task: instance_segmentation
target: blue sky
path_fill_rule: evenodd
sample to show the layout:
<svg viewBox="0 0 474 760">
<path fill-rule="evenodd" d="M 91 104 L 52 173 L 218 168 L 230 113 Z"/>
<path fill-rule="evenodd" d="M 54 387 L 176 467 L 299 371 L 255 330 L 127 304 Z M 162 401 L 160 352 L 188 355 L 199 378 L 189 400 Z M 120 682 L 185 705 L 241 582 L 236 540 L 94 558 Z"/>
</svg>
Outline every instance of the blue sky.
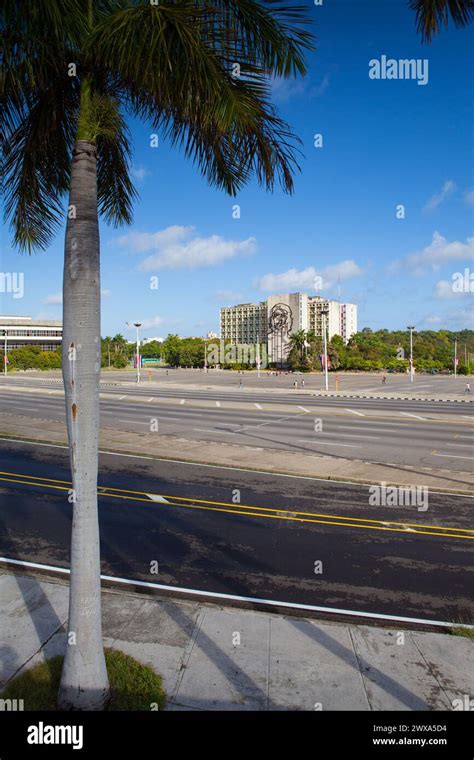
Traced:
<svg viewBox="0 0 474 760">
<path fill-rule="evenodd" d="M 305 80 L 274 83 L 274 103 L 302 141 L 304 154 L 293 197 L 285 195 L 278 189 L 271 195 L 252 182 L 235 200 L 207 186 L 197 170 L 161 138 L 159 148 L 150 148 L 150 126 L 131 121 L 134 146 L 133 172 L 139 193 L 133 226 L 116 231 L 102 224 L 102 333 L 131 335 L 124 322 L 140 319 L 144 324 L 144 335 L 200 335 L 218 328 L 219 306 L 261 300 L 271 293 L 301 290 L 337 298 L 340 283 L 341 299 L 359 305 L 359 327 L 398 329 L 414 323 L 418 329 L 473 327 L 471 293 L 453 293 L 452 277 L 455 272 L 474 271 L 473 213 L 474 209 L 472 65 L 473 27 L 443 31 L 430 45 L 422 45 L 415 30 L 414 17 L 403 0 L 361 2 L 324 0 L 322 7 L 309 4 L 318 50 L 309 56 L 309 73 Z M 26 257 L 12 250 L 8 230 L 3 229 L 3 271 L 24 271 L 24 298 L 2 293 L 2 313 L 60 318 L 63 241 L 61 232 L 49 250 Z M 423 86 L 413 79 L 369 79 L 369 61 L 384 56 L 395 59 L 428 59 L 428 82 Z M 314 148 L 314 134 L 323 134 L 323 148 Z M 314 277 L 321 276 L 324 288 L 314 291 Z M 397 205 L 405 206 L 405 218 L 396 218 Z M 233 204 L 240 205 L 240 219 L 233 218 Z M 158 277 L 158 289 L 150 288 L 150 277 Z"/>
</svg>

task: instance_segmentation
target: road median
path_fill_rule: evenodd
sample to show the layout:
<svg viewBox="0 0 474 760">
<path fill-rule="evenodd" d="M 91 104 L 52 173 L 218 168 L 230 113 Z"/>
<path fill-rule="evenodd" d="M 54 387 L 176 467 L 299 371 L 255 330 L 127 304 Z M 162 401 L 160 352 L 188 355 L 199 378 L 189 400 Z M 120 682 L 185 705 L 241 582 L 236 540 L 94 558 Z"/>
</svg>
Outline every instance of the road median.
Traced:
<svg viewBox="0 0 474 760">
<path fill-rule="evenodd" d="M 217 466 L 303 477 L 365 484 L 384 482 L 389 485 L 408 486 L 424 486 L 435 491 L 474 494 L 474 473 L 422 467 L 348 459 L 335 455 L 322 455 L 267 448 L 191 439 L 154 433 L 134 433 L 102 427 L 100 437 L 101 451 L 165 460 L 187 462 L 204 466 Z M 46 444 L 67 445 L 66 427 L 59 422 L 24 417 L 12 416 L 8 422 L 2 421 L 0 437 Z"/>
</svg>

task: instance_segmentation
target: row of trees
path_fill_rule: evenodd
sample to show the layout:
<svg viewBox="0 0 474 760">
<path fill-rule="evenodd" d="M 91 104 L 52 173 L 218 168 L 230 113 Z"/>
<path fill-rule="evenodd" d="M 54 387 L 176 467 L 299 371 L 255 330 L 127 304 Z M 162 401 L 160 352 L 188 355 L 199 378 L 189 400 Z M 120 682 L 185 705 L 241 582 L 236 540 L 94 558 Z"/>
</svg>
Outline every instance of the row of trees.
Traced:
<svg viewBox="0 0 474 760">
<path fill-rule="evenodd" d="M 340 336 L 333 336 L 328 345 L 329 369 L 334 370 L 390 370 L 402 372 L 409 368 L 410 345 L 409 334 L 405 331 L 390 331 L 385 329 L 373 332 L 370 328 L 366 328 L 354 335 L 346 346 Z M 424 371 L 437 370 L 452 370 L 454 366 L 454 355 L 455 337 L 457 339 L 458 372 L 463 373 L 468 371 L 471 363 L 470 359 L 474 352 L 474 330 L 465 330 L 455 333 L 445 330 L 415 332 L 413 338 L 413 358 L 415 369 Z M 291 335 L 288 362 L 291 370 L 308 371 L 321 369 L 321 362 L 320 358 L 324 351 L 323 340 L 312 333 L 301 330 Z"/>
<path fill-rule="evenodd" d="M 16 369 L 21 370 L 29 369 L 48 370 L 61 368 L 61 349 L 53 351 L 43 351 L 40 346 L 28 345 L 23 347 L 10 350 L 7 353 L 8 360 L 7 371 Z M 3 371 L 4 363 L 4 352 L 0 352 L 0 365 Z"/>
<path fill-rule="evenodd" d="M 340 336 L 333 336 L 327 346 L 330 370 L 351 371 L 391 370 L 402 372 L 409 367 L 409 337 L 405 331 L 371 330 L 366 328 L 354 335 L 346 346 Z M 169 334 L 164 342 L 152 341 L 140 347 L 140 353 L 143 358 L 160 358 L 170 366 L 202 368 L 205 364 L 205 352 L 209 368 L 217 363 L 223 368 L 238 370 L 256 368 L 256 346 L 249 346 L 247 351 L 241 351 L 229 341 L 206 341 L 199 337 L 182 338 L 174 334 Z M 458 371 L 462 374 L 467 371 L 474 362 L 474 330 L 463 330 L 457 333 L 442 330 L 415 332 L 413 342 L 414 367 L 418 370 L 453 370 L 454 340 L 457 336 Z M 301 330 L 291 334 L 287 362 L 292 371 L 317 371 L 322 369 L 321 357 L 324 353 L 323 339 L 312 332 Z M 39 346 L 26 346 L 8 351 L 9 369 L 35 369 L 44 370 L 61 368 L 61 351 L 42 351 Z M 101 340 L 102 367 L 124 368 L 133 359 L 136 349 L 134 343 L 130 343 L 119 333 L 112 338 L 107 336 Z M 260 347 L 261 367 L 267 366 L 264 349 Z M 0 361 L 3 368 L 3 352 Z"/>
<path fill-rule="evenodd" d="M 340 336 L 334 336 L 328 343 L 329 370 L 374 370 L 383 369 L 403 372 L 409 366 L 409 336 L 405 331 L 373 330 L 365 327 L 361 332 L 354 335 L 346 346 Z M 453 368 L 454 348 L 454 337 L 458 337 L 458 369 L 462 374 L 471 364 L 470 355 L 474 353 L 474 331 L 464 330 L 457 333 L 441 330 L 414 333 L 413 349 L 414 363 L 417 370 L 444 370 Z M 143 358 L 162 358 L 167 364 L 177 367 L 204 367 L 206 348 L 208 366 L 216 364 L 212 347 L 220 341 L 206 341 L 197 337 L 183 338 L 170 333 L 164 342 L 152 341 L 141 346 L 140 351 Z M 291 370 L 306 371 L 317 371 L 321 369 L 321 357 L 324 352 L 323 340 L 313 332 L 300 330 L 290 335 L 290 349 L 287 356 L 287 362 Z M 9 369 L 32 369 L 44 370 L 61 368 L 61 351 L 42 351 L 39 346 L 29 345 L 25 347 L 8 350 Z M 134 342 L 128 342 L 123 335 L 117 333 L 114 337 L 107 336 L 101 340 L 102 367 L 123 368 L 133 359 L 136 349 Z M 219 365 L 226 369 L 246 369 L 254 367 L 256 354 L 255 347 L 243 357 L 232 353 L 230 341 L 224 341 L 224 351 L 219 351 Z M 264 365 L 264 350 L 262 346 L 260 353 Z"/>
</svg>

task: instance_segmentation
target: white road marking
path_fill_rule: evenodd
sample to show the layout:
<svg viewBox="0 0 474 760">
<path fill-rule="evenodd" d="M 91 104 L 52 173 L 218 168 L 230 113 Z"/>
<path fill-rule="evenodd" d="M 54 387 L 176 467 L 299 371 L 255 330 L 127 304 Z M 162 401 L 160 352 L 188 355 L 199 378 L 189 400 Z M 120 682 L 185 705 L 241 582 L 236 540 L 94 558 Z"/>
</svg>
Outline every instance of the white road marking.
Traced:
<svg viewBox="0 0 474 760">
<path fill-rule="evenodd" d="M 470 448 L 468 444 L 461 444 L 449 443 L 444 444 L 451 447 L 466 448 Z"/>
<path fill-rule="evenodd" d="M 409 413 L 404 412 L 400 412 L 401 415 L 417 419 L 422 421 L 426 421 L 426 418 L 424 418 L 420 416 Z"/>
<path fill-rule="evenodd" d="M 382 430 L 379 428 L 375 428 L 377 429 L 373 430 L 368 426 L 372 423 L 366 423 L 363 427 L 359 427 L 350 425 L 346 426 L 337 425 L 333 426 L 338 429 L 347 430 L 359 430 L 377 432 L 391 432 L 393 431 L 388 431 Z"/>
<path fill-rule="evenodd" d="M 167 499 L 160 495 L 147 493 L 146 496 L 155 502 L 166 503 L 170 503 Z"/>
<path fill-rule="evenodd" d="M 300 439 L 299 442 L 310 443 L 317 445 L 321 444 L 324 445 L 342 446 L 346 447 L 361 448 L 361 446 L 353 444 L 347 444 L 331 442 L 320 440 L 308 440 Z"/>
<path fill-rule="evenodd" d="M 454 455 L 442 454 L 435 453 L 430 455 L 433 456 L 445 458 L 454 458 L 463 459 L 474 460 L 474 457 L 462 456 L 458 455 Z"/>
<path fill-rule="evenodd" d="M 127 396 L 125 395 L 123 395 L 119 397 L 119 400 L 122 400 L 126 398 Z"/>
<path fill-rule="evenodd" d="M 209 429 L 193 428 L 194 431 L 204 432 L 208 432 L 222 434 L 228 434 L 235 435 L 234 431 L 228 431 L 213 429 Z"/>
<path fill-rule="evenodd" d="M 302 410 L 303 412 L 308 413 L 312 413 L 308 409 L 302 406 L 298 406 L 298 408 Z"/>
<path fill-rule="evenodd" d="M 178 594 L 187 594 L 219 599 L 257 603 L 262 605 L 286 607 L 292 609 L 298 609 L 316 612 L 330 613 L 372 619 L 381 619 L 396 622 L 416 623 L 421 625 L 440 626 L 450 628 L 457 627 L 458 623 L 450 621 L 440 621 L 428 619 L 406 617 L 350 610 L 274 600 L 269 600 L 262 598 L 242 596 L 167 585 L 112 576 L 101 575 L 101 580 L 127 585 L 171 591 Z M 70 575 L 70 569 L 4 557 L 0 557 L 0 562 Z M 474 630 L 474 625 L 463 625 L 465 629 Z"/>
<path fill-rule="evenodd" d="M 242 430 L 258 428 L 264 426 L 274 423 L 278 423 L 285 420 L 294 418 L 296 415 L 292 414 L 287 416 L 275 419 L 271 419 L 261 423 L 262 424 L 254 425 L 250 425 L 242 427 Z"/>
<path fill-rule="evenodd" d="M 141 421 L 139 420 L 131 420 L 121 419 L 117 419 L 117 421 L 126 423 L 131 424 L 144 424 L 148 421 L 146 420 Z"/>
<path fill-rule="evenodd" d="M 182 405 L 185 403 L 185 399 L 181 399 L 180 402 L 181 406 Z"/>
<path fill-rule="evenodd" d="M 155 397 L 150 397 L 148 400 L 148 402 L 152 402 L 154 398 Z"/>
<path fill-rule="evenodd" d="M 220 401 L 216 401 L 215 404 L 216 402 L 216 407 L 220 407 L 221 405 Z"/>
<path fill-rule="evenodd" d="M 472 416 L 463 415 L 463 418 L 470 420 L 474 420 L 474 417 Z"/>
<path fill-rule="evenodd" d="M 254 403 L 255 407 L 259 409 L 262 409 L 262 406 L 260 404 L 256 403 Z"/>
<path fill-rule="evenodd" d="M 410 532 L 416 532 L 414 529 L 409 527 L 405 525 L 402 526 L 402 530 Z M 390 522 L 382 522 L 383 525 L 387 527 L 388 527 L 394 524 Z"/>
<path fill-rule="evenodd" d="M 366 415 L 358 411 L 352 409 L 346 408 L 345 410 L 359 416 L 363 417 L 367 416 Z"/>
<path fill-rule="evenodd" d="M 379 440 L 380 436 L 363 435 L 347 433 L 339 434 L 341 433 L 333 433 L 326 431 L 325 432 L 326 435 L 331 435 L 341 437 L 352 437 L 370 439 Z"/>
</svg>

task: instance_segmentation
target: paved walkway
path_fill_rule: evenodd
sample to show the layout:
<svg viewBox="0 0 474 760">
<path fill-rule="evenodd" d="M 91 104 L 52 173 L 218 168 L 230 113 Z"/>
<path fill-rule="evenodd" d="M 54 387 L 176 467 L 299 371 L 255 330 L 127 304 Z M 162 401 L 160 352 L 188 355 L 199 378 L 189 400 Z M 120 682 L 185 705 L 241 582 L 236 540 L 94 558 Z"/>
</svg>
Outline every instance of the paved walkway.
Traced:
<svg viewBox="0 0 474 760">
<path fill-rule="evenodd" d="M 468 703 L 474 693 L 474 646 L 472 640 L 446 634 L 392 630 L 366 626 L 316 622 L 312 620 L 184 601 L 174 601 L 116 590 L 103 590 L 104 645 L 122 650 L 161 673 L 168 697 L 167 710 L 452 710 Z M 64 651 L 69 585 L 62 581 L 35 578 L 0 570 L 0 688 L 22 670 Z"/>
</svg>

